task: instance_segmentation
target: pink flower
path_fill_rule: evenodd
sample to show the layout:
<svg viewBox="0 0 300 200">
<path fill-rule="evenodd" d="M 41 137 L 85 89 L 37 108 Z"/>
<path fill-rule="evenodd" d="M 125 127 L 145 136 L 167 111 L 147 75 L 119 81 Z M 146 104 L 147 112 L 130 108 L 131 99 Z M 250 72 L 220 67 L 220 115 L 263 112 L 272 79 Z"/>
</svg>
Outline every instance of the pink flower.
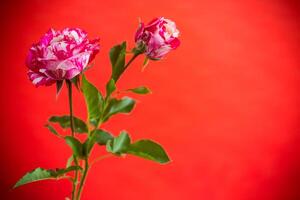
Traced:
<svg viewBox="0 0 300 200">
<path fill-rule="evenodd" d="M 176 24 L 172 21 L 163 17 L 153 19 L 146 27 L 143 23 L 141 23 L 136 33 L 135 38 L 137 49 L 143 49 L 146 55 L 149 59 L 156 60 L 160 59 L 172 50 L 177 48 L 181 44 L 178 38 L 179 32 L 176 27 Z"/>
<path fill-rule="evenodd" d="M 51 29 L 43 36 L 37 44 L 33 44 L 29 51 L 28 58 L 27 56 L 26 64 L 29 69 L 28 76 L 32 83 L 37 86 L 46 85 L 50 85 L 59 80 L 71 79 L 81 73 L 94 58 L 99 51 L 99 39 L 89 41 L 87 37 L 87 33 L 78 28 L 66 28 L 61 31 L 58 31 Z"/>
</svg>

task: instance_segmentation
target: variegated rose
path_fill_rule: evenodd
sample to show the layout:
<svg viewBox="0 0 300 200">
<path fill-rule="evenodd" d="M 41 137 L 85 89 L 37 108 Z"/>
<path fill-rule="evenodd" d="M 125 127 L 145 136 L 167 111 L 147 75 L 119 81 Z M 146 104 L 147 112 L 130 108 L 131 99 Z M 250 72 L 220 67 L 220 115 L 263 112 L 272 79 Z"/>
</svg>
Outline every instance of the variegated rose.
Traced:
<svg viewBox="0 0 300 200">
<path fill-rule="evenodd" d="M 152 20 L 148 25 L 144 25 L 144 23 L 140 23 L 140 24 L 135 36 L 135 40 L 137 48 L 144 52 L 149 59 L 155 60 L 159 60 L 172 50 L 177 48 L 181 44 L 178 38 L 179 34 L 178 28 L 177 30 L 176 24 L 172 21 L 163 17 L 159 17 Z"/>
<path fill-rule="evenodd" d="M 126 71 L 129 66 L 139 55 L 146 54 L 146 62 L 148 58 L 156 60 L 161 58 L 173 49 L 179 46 L 178 33 L 174 22 L 161 17 L 154 20 L 145 26 L 141 23 L 135 39 L 137 46 L 132 49 L 128 48 L 126 41 L 113 46 L 109 52 L 109 56 L 111 67 L 111 75 L 107 83 L 104 91 L 99 90 L 95 85 L 89 82 L 84 72 L 88 65 L 99 51 L 99 39 L 89 41 L 85 32 L 78 28 L 68 28 L 58 31 L 51 29 L 41 38 L 39 42 L 33 45 L 30 49 L 26 64 L 29 69 L 28 75 L 33 84 L 37 86 L 46 85 L 50 85 L 56 82 L 57 89 L 55 94 L 58 95 L 61 90 L 64 82 L 66 83 L 69 103 L 69 114 L 59 115 L 54 115 L 49 118 L 45 126 L 53 134 L 66 143 L 72 152 L 66 164 L 66 167 L 60 168 L 50 169 L 39 167 L 28 172 L 15 183 L 14 188 L 38 181 L 68 179 L 72 185 L 72 190 L 65 199 L 68 200 L 80 200 L 90 168 L 97 162 L 105 158 L 113 156 L 119 157 L 128 154 L 152 161 L 161 164 L 166 164 L 171 161 L 167 153 L 160 144 L 150 139 L 132 140 L 129 133 L 125 130 L 121 131 L 118 135 L 102 128 L 103 124 L 107 122 L 116 115 L 121 114 L 130 114 L 136 105 L 136 101 L 127 95 L 123 96 L 121 91 L 144 95 L 151 93 L 151 90 L 145 86 L 132 87 L 128 89 L 119 89 L 117 83 L 119 79 Z M 86 106 L 86 121 L 74 114 L 73 103 L 73 90 L 74 84 L 84 98 Z M 90 156 L 95 146 L 103 149 L 102 153 L 107 152 L 98 157 Z M 133 52 L 130 59 L 127 59 L 127 52 Z M 64 130 L 70 128 L 70 132 Z"/>
<path fill-rule="evenodd" d="M 86 32 L 78 28 L 66 28 L 58 32 L 57 30 L 51 29 L 42 37 L 38 43 L 32 45 L 29 52 L 26 62 L 27 67 L 29 68 L 28 75 L 33 84 L 37 86 L 46 85 L 50 85 L 60 80 L 71 79 L 81 73 L 94 58 L 99 51 L 99 39 L 92 40 L 88 40 Z"/>
</svg>

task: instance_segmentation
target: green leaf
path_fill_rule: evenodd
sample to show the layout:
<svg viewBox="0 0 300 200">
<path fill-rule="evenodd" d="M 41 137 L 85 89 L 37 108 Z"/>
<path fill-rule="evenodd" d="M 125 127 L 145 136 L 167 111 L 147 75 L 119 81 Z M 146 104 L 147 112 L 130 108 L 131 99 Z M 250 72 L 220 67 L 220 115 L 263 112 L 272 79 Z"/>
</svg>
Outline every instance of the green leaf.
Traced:
<svg viewBox="0 0 300 200">
<path fill-rule="evenodd" d="M 34 182 L 43 180 L 56 179 L 62 176 L 68 172 L 81 169 L 79 166 L 73 166 L 65 169 L 49 170 L 48 170 L 41 168 L 37 168 L 34 170 L 26 174 L 15 184 L 13 188 L 16 188 L 23 185 Z"/>
<path fill-rule="evenodd" d="M 60 93 L 63 85 L 63 81 L 62 80 L 58 80 L 57 82 L 56 80 L 56 94 L 57 98 Z"/>
<path fill-rule="evenodd" d="M 47 170 L 40 168 L 38 168 L 30 172 L 25 175 L 15 184 L 13 188 L 16 188 L 20 186 L 25 184 L 34 182 L 42 180 L 53 179 L 57 178 L 54 176 L 53 175 L 53 171 L 51 170 Z"/>
<path fill-rule="evenodd" d="M 92 131 L 91 135 L 92 135 L 93 140 L 100 145 L 106 145 L 106 144 L 108 141 L 113 139 L 114 137 L 108 132 L 101 129 L 97 129 L 93 131 Z"/>
<path fill-rule="evenodd" d="M 138 94 L 146 94 L 151 93 L 151 90 L 148 88 L 144 86 L 141 86 L 136 88 L 130 89 L 127 90 Z"/>
<path fill-rule="evenodd" d="M 114 79 L 109 79 L 111 80 L 107 83 L 106 88 L 106 96 L 109 97 L 112 93 L 113 92 L 115 91 L 116 87 Z"/>
<path fill-rule="evenodd" d="M 117 155 L 122 155 L 120 154 L 126 153 L 128 146 L 129 148 L 130 142 L 130 138 L 126 131 L 122 131 L 120 135 L 112 140 L 108 140 L 106 147 L 107 151 Z"/>
<path fill-rule="evenodd" d="M 165 164 L 169 162 L 170 160 L 167 154 L 163 148 L 158 144 L 150 140 L 140 140 L 130 145 L 127 150 L 127 153 L 130 154 L 134 155 L 147 159 L 163 164 Z"/>
<path fill-rule="evenodd" d="M 45 127 L 49 129 L 48 130 L 54 134 L 59 137 L 63 137 L 55 130 L 55 128 L 49 124 L 46 124 Z"/>
<path fill-rule="evenodd" d="M 67 129 L 65 128 L 70 128 L 71 124 L 70 121 L 70 117 L 66 115 L 62 116 L 54 116 L 50 117 L 48 121 L 54 123 L 58 123 L 62 128 Z M 86 133 L 88 132 L 88 128 L 84 121 L 76 117 L 73 117 L 74 120 L 75 132 L 80 133 Z"/>
<path fill-rule="evenodd" d="M 73 152 L 74 155 L 79 157 L 82 158 L 84 157 L 83 146 L 80 141 L 75 138 L 70 136 L 66 136 L 65 138 L 66 142 L 71 148 Z"/>
<path fill-rule="evenodd" d="M 105 111 L 104 117 L 103 118 L 103 122 L 107 121 L 112 115 L 119 113 L 130 113 L 133 108 L 135 104 L 135 101 L 132 99 L 128 97 L 124 97 L 124 98 L 119 100 L 114 98 L 110 100 L 107 108 Z"/>
<path fill-rule="evenodd" d="M 116 82 L 124 71 L 125 69 L 125 64 L 126 46 L 126 42 L 123 42 L 122 44 L 114 46 L 110 51 L 109 54 L 112 67 L 112 77 L 114 80 Z"/>
<path fill-rule="evenodd" d="M 99 120 L 100 120 L 103 103 L 103 98 L 101 94 L 96 87 L 89 82 L 88 81 L 83 74 L 82 81 L 82 89 L 85 99 L 87 107 L 88 113 L 88 118 L 90 123 L 97 127 L 99 124 Z"/>
<path fill-rule="evenodd" d="M 88 157 L 95 143 L 98 143 L 100 145 L 106 145 L 108 141 L 113 139 L 113 136 L 109 133 L 105 131 L 100 129 L 96 129 L 91 132 L 91 136 L 88 138 L 86 140 L 83 145 L 83 153 L 85 157 Z"/>
</svg>

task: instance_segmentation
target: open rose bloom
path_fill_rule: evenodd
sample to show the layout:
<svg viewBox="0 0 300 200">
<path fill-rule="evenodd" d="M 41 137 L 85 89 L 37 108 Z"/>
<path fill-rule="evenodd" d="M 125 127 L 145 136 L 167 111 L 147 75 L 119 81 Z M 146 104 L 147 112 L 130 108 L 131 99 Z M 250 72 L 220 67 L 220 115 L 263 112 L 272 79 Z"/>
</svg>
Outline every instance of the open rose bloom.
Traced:
<svg viewBox="0 0 300 200">
<path fill-rule="evenodd" d="M 31 47 L 26 62 L 27 67 L 29 68 L 28 75 L 33 84 L 37 86 L 46 85 L 50 85 L 60 80 L 71 79 L 81 73 L 94 58 L 99 51 L 99 38 L 91 41 L 87 40 L 87 33 L 78 28 L 66 28 L 61 31 L 58 31 L 51 29 L 41 38 L 39 42 Z"/>
<path fill-rule="evenodd" d="M 141 22 L 135 36 L 135 41 L 138 48 L 145 48 L 145 53 L 148 58 L 154 60 L 159 60 L 172 50 L 176 49 L 180 44 L 178 37 L 179 36 L 179 32 L 176 27 L 176 24 L 172 21 L 163 17 L 153 19 L 147 26 L 142 23 Z"/>
</svg>

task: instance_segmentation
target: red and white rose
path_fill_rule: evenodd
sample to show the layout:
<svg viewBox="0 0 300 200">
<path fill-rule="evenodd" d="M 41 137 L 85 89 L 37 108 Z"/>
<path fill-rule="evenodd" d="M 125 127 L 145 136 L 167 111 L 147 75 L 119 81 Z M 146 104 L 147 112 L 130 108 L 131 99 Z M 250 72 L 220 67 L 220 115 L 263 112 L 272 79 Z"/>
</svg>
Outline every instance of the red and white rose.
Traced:
<svg viewBox="0 0 300 200">
<path fill-rule="evenodd" d="M 46 85 L 51 85 L 59 80 L 71 79 L 81 73 L 94 58 L 99 51 L 99 39 L 89 41 L 87 37 L 87 33 L 78 28 L 66 28 L 61 31 L 58 31 L 51 29 L 42 37 L 38 43 L 32 45 L 29 52 L 26 62 L 27 67 L 29 68 L 28 75 L 33 84 L 37 86 Z"/>
<path fill-rule="evenodd" d="M 148 58 L 154 60 L 158 60 L 164 57 L 168 53 L 172 50 L 176 49 L 180 44 L 180 40 L 178 39 L 179 33 L 178 29 L 176 28 L 176 24 L 172 21 L 163 17 L 159 17 L 154 19 L 145 26 L 144 23 L 140 23 L 140 25 L 137 31 L 135 36 L 135 40 L 137 48 L 143 49 L 144 52 Z"/>
</svg>

